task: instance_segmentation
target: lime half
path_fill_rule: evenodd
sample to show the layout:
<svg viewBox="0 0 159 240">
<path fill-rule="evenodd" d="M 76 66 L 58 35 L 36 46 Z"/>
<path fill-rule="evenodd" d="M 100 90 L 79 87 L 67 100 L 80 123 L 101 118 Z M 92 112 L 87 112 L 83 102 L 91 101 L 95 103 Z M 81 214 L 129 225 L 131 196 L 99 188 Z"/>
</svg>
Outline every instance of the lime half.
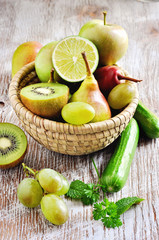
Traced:
<svg viewBox="0 0 159 240">
<path fill-rule="evenodd" d="M 81 53 L 85 51 L 86 53 L 87 59 L 92 73 L 95 71 L 98 65 L 99 59 L 98 51 L 96 47 L 92 42 L 87 39 L 77 36 L 72 36 L 65 38 L 58 43 L 55 48 L 53 52 L 52 57 L 53 65 L 55 69 L 60 76 L 60 77 L 69 82 L 78 82 L 84 80 L 86 76 L 86 68 L 85 63 L 81 54 Z"/>
</svg>

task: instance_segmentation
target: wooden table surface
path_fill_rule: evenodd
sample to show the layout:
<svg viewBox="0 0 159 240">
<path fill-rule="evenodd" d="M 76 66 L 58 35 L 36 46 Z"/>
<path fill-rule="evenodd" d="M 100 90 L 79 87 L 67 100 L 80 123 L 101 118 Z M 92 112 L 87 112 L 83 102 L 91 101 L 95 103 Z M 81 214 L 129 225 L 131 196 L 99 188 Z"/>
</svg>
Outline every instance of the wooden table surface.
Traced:
<svg viewBox="0 0 159 240">
<path fill-rule="evenodd" d="M 104 1 L 98 0 L 94 0 L 90 1 L 86 0 L 71 1 L 57 0 L 29 0 L 25 1 L 15 0 L 0 0 L 0 122 L 10 122 L 22 127 L 20 122 L 11 106 L 8 96 L 8 90 L 11 79 L 11 61 L 13 53 L 18 46 L 23 42 L 33 40 L 41 42 L 43 45 L 54 40 L 59 40 L 70 35 L 78 35 L 81 26 L 89 20 L 96 18 L 102 19 L 102 11 L 107 10 L 107 21 L 113 23 L 119 24 L 125 28 L 129 37 L 129 45 L 127 53 L 119 63 L 123 67 L 134 77 L 143 80 L 139 87 L 140 98 L 148 108 L 158 115 L 159 111 L 159 3 L 145 3 L 133 0 L 108 0 Z M 104 227 L 100 221 L 92 220 L 92 206 L 83 206 L 81 202 L 64 199 L 69 209 L 69 219 L 63 226 L 55 226 L 48 222 L 43 216 L 39 207 L 32 209 L 25 208 L 18 200 L 16 195 L 18 183 L 25 177 L 21 165 L 8 170 L 0 170 L 0 240 L 24 240 L 57 239 L 64 240 L 70 239 L 74 240 L 89 239 L 108 239 L 113 240 L 130 239 L 142 240 L 159 239 L 159 146 L 159 139 L 152 140 L 141 136 L 139 142 L 131 168 L 128 180 L 126 184 L 122 190 L 116 193 L 108 195 L 109 200 L 116 201 L 123 197 L 134 196 L 145 198 L 144 202 L 137 206 L 132 208 L 121 216 L 123 223 L 121 227 L 113 229 L 108 229 Z M 72 156 L 64 155 L 50 151 L 38 143 L 26 133 L 28 141 L 28 150 L 23 162 L 29 166 L 36 169 L 47 168 L 52 168 L 62 173 L 70 182 L 74 179 L 84 180 L 86 182 L 97 182 L 97 176 L 91 161 L 91 157 L 93 157 L 101 174 L 113 152 L 113 144 L 102 150 L 92 154 L 84 156 Z"/>
</svg>

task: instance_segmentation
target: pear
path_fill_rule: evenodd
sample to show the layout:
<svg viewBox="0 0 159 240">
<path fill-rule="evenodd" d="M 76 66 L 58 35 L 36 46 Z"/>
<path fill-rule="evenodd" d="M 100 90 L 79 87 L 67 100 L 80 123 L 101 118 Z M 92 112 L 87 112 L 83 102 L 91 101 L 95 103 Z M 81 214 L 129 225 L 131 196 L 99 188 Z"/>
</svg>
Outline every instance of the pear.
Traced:
<svg viewBox="0 0 159 240">
<path fill-rule="evenodd" d="M 17 48 L 14 52 L 12 59 L 12 79 L 16 73 L 25 65 L 35 60 L 36 57 L 39 51 L 42 47 L 42 44 L 36 41 L 27 41 L 29 42 L 25 42 L 18 46 Z"/>
<path fill-rule="evenodd" d="M 83 52 L 82 55 L 86 65 L 87 75 L 77 91 L 73 94 L 70 100 L 70 102 L 84 102 L 89 104 L 94 108 L 95 112 L 95 116 L 91 122 L 97 122 L 106 120 L 110 118 L 111 118 L 111 113 L 110 108 L 107 101 L 104 96 L 101 92 L 99 88 L 98 83 L 91 72 L 88 61 L 87 60 L 85 52 Z"/>
</svg>

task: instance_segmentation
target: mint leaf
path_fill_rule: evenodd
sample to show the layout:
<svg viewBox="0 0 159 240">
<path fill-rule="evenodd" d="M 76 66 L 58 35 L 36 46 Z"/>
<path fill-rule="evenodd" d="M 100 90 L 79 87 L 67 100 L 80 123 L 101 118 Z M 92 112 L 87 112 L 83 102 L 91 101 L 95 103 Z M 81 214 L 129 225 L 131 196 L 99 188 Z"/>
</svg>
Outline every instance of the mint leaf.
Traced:
<svg viewBox="0 0 159 240">
<path fill-rule="evenodd" d="M 121 215 L 122 214 L 129 209 L 132 205 L 137 204 L 144 200 L 144 199 L 136 197 L 128 197 L 126 198 L 120 199 L 120 200 L 116 202 L 117 207 L 117 211 L 118 215 Z"/>
<path fill-rule="evenodd" d="M 74 199 L 80 199 L 83 203 L 84 205 L 88 205 L 93 204 L 93 203 L 98 201 L 100 196 L 99 189 L 100 189 L 100 185 L 96 185 L 92 183 L 86 184 L 83 182 L 79 180 L 74 180 L 70 185 L 69 191 L 66 194 L 66 196 L 71 198 Z"/>
<path fill-rule="evenodd" d="M 71 182 L 69 190 L 66 194 L 66 196 L 71 198 L 74 199 L 81 199 L 84 194 L 84 190 L 87 189 L 87 184 L 86 184 L 83 182 L 79 180 L 74 180 L 76 181 Z"/>
<path fill-rule="evenodd" d="M 84 205 L 88 205 L 92 204 L 91 205 L 96 202 L 98 201 L 100 196 L 99 191 L 94 191 L 94 189 L 90 190 L 91 189 L 85 189 L 84 192 L 83 197 L 82 195 L 81 201 L 82 201 Z"/>
<path fill-rule="evenodd" d="M 84 193 L 82 199 L 81 197 L 82 202 L 86 205 L 89 205 L 94 203 L 98 201 L 100 196 L 99 190 L 99 186 L 91 183 L 89 184 L 87 184 L 87 189 L 84 189 Z"/>
</svg>

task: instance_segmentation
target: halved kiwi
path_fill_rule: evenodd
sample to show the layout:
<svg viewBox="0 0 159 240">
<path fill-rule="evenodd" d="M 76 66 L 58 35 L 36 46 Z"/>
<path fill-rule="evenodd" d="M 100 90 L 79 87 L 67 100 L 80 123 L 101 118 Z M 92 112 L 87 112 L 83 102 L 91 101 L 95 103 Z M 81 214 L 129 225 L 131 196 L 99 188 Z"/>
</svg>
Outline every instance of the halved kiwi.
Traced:
<svg viewBox="0 0 159 240">
<path fill-rule="evenodd" d="M 27 108 L 34 113 L 42 117 L 57 119 L 60 116 L 61 110 L 65 104 L 67 104 L 69 96 L 69 89 L 66 85 L 57 83 L 36 83 L 38 84 L 33 84 L 25 87 L 21 89 L 20 94 L 21 100 L 26 107 Z"/>
<path fill-rule="evenodd" d="M 24 157 L 26 152 L 27 146 L 27 139 L 24 132 L 18 127 L 16 125 L 9 123 L 0 123 L 0 168 L 5 169 L 16 166 Z"/>
</svg>

